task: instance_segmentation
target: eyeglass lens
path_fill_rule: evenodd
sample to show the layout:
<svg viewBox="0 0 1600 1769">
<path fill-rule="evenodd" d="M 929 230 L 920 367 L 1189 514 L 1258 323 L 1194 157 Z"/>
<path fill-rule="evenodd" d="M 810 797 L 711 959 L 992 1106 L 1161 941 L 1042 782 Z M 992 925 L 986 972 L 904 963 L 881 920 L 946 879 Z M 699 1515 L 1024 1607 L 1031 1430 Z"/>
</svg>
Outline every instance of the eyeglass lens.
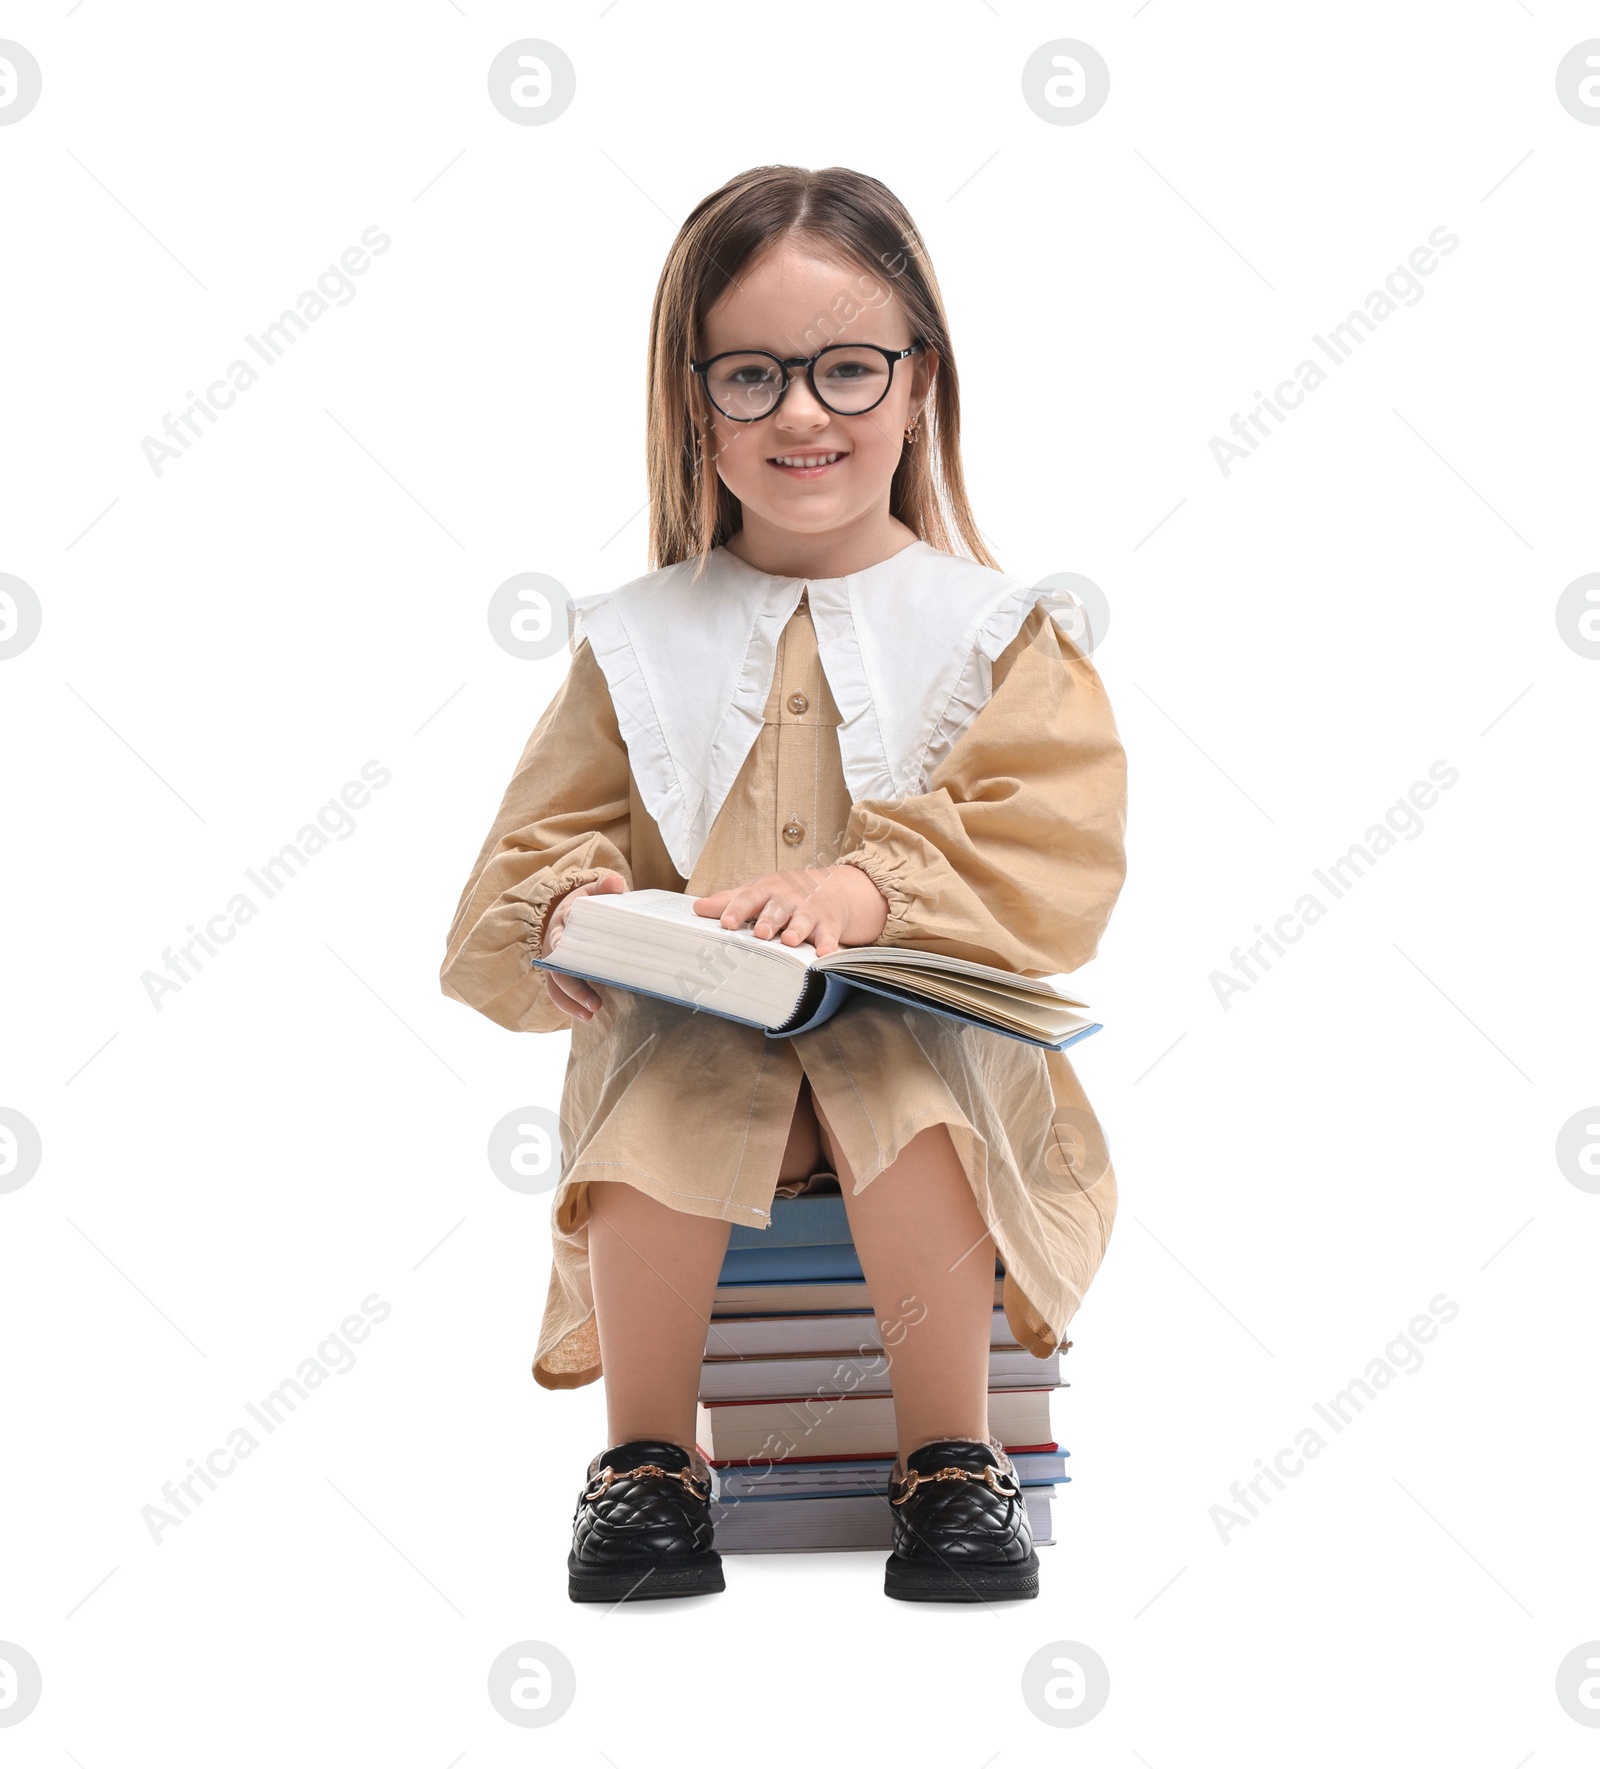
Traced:
<svg viewBox="0 0 1600 1769">
<path fill-rule="evenodd" d="M 877 404 L 887 393 L 892 365 L 876 350 L 840 344 L 822 351 L 815 364 L 815 382 L 822 404 L 842 415 L 864 412 Z M 707 371 L 706 379 L 711 398 L 726 415 L 739 419 L 761 418 L 773 409 L 784 387 L 783 372 L 774 358 L 757 352 L 724 356 Z"/>
</svg>

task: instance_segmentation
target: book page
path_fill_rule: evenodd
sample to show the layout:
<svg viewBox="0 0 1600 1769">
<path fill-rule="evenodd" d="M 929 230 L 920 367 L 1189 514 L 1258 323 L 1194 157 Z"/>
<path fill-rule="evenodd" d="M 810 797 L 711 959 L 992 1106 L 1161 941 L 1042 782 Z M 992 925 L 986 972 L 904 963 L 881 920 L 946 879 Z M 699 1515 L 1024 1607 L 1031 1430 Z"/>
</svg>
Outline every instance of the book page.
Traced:
<svg viewBox="0 0 1600 1769">
<path fill-rule="evenodd" d="M 1034 995 L 1087 1011 L 1089 1006 L 1073 992 L 1068 973 L 1032 978 L 971 961 L 907 947 L 862 946 L 843 948 L 815 962 L 819 970 L 849 973 L 854 969 L 868 975 L 885 966 L 973 979 L 1010 992 Z"/>
<path fill-rule="evenodd" d="M 806 969 L 817 959 L 814 947 L 805 942 L 788 947 L 776 939 L 760 939 L 748 928 L 726 929 L 714 918 L 695 913 L 691 894 L 657 889 L 592 895 L 578 900 L 573 905 L 566 925 L 570 931 L 582 917 L 586 922 L 596 914 L 607 916 L 623 915 L 688 931 L 708 942 L 736 943 L 795 969 Z"/>
</svg>

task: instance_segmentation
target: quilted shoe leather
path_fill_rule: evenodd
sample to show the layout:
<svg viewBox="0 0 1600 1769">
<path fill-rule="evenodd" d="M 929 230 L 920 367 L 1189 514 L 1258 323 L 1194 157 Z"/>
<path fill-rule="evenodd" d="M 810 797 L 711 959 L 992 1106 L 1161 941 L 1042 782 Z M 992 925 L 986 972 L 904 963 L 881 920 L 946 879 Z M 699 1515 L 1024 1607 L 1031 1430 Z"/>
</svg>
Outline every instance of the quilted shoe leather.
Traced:
<svg viewBox="0 0 1600 1769">
<path fill-rule="evenodd" d="M 1039 1565 L 1019 1481 L 1010 1458 L 999 1446 L 967 1440 L 943 1440 L 922 1446 L 905 1459 L 905 1476 L 897 1466 L 891 1473 L 888 1490 L 893 1518 L 893 1549 L 885 1568 L 885 1594 L 899 1599 L 966 1602 L 1037 1597 Z"/>
<path fill-rule="evenodd" d="M 710 1472 L 702 1458 L 669 1441 L 633 1440 L 604 1451 L 589 1464 L 588 1477 L 574 1510 L 572 1547 L 569 1557 L 569 1595 L 573 1601 L 635 1601 L 721 1591 L 725 1588 L 720 1556 L 713 1546 L 714 1533 L 709 1504 Z M 694 1488 L 673 1477 L 676 1472 L 691 1476 Z"/>
</svg>

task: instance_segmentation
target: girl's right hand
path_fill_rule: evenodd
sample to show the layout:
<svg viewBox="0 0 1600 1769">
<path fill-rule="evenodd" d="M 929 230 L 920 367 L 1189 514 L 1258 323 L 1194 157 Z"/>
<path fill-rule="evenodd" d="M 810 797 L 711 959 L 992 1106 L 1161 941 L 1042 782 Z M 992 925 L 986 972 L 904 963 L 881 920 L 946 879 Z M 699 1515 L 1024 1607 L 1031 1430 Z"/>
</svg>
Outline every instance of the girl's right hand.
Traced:
<svg viewBox="0 0 1600 1769">
<path fill-rule="evenodd" d="M 548 956 L 561 938 L 571 903 L 584 895 L 624 891 L 629 887 L 619 873 L 607 872 L 598 880 L 576 887 L 563 895 L 546 920 L 541 947 L 541 956 Z M 596 990 L 579 978 L 547 970 L 545 976 L 550 997 L 557 1007 L 572 1017 L 587 1020 L 603 1005 Z"/>
</svg>

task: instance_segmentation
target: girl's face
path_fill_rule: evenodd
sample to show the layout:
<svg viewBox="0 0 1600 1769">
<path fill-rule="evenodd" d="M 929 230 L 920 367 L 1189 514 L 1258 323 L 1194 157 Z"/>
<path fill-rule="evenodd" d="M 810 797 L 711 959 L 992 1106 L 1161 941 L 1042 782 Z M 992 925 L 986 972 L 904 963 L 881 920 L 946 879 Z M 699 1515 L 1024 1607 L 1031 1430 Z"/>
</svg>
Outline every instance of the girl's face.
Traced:
<svg viewBox="0 0 1600 1769">
<path fill-rule="evenodd" d="M 774 412 L 740 423 L 707 406 L 703 386 L 693 388 L 693 397 L 711 416 L 718 474 L 743 507 L 745 526 L 814 536 L 852 527 L 862 530 L 887 517 L 891 481 L 902 455 L 905 427 L 925 403 L 938 357 L 930 347 L 895 364 L 888 394 L 868 412 L 842 416 L 817 401 L 802 370 L 790 369 L 791 382 Z M 786 240 L 752 263 L 707 314 L 701 359 L 735 350 L 764 350 L 780 358 L 808 357 L 832 344 L 866 343 L 900 350 L 914 341 L 907 319 L 884 279 L 861 266 L 842 267 Z M 827 392 L 825 363 L 817 376 Z"/>
</svg>

